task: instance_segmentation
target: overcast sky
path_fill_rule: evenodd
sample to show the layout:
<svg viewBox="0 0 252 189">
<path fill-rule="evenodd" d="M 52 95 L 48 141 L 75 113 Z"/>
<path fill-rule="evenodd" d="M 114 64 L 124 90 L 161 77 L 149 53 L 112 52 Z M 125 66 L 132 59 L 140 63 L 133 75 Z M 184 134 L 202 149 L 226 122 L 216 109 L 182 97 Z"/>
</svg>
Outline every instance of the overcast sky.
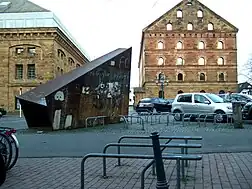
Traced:
<svg viewBox="0 0 252 189">
<path fill-rule="evenodd" d="M 57 16 L 79 43 L 88 53 L 92 59 L 96 58 L 117 48 L 124 48 L 133 47 L 131 81 L 131 87 L 138 86 L 138 69 L 137 67 L 142 29 L 181 1 L 179 0 L 30 0 L 33 2 L 41 6 L 54 12 Z M 229 0 L 199 0 L 204 4 L 237 27 L 239 28 L 238 39 L 238 58 L 239 72 L 241 72 L 242 67 L 247 61 L 249 56 L 252 52 L 252 23 L 249 21 L 252 17 L 251 9 L 252 5 L 252 1 L 248 0 L 233 1 Z M 245 81 L 246 77 L 238 76 L 239 82 Z"/>
</svg>

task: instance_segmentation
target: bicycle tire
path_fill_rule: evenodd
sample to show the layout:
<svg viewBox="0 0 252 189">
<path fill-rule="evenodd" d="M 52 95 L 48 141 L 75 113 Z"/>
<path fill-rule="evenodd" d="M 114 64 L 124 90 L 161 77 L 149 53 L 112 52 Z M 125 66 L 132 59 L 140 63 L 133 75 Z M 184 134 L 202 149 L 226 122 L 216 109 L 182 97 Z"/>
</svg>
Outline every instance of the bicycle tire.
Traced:
<svg viewBox="0 0 252 189">
<path fill-rule="evenodd" d="M 7 154 L 5 155 L 9 157 L 6 157 L 5 163 L 6 169 L 7 169 L 11 161 L 12 157 L 12 146 L 10 140 L 8 136 L 2 133 L 0 133 L 0 137 L 4 138 L 4 139 L 7 143 L 7 144 L 6 148 L 9 149 L 9 154 Z M 4 157 L 4 156 L 2 153 L 3 157 Z"/>
<path fill-rule="evenodd" d="M 9 135 L 10 141 L 11 139 L 12 148 L 13 152 L 12 150 L 12 156 L 11 161 L 8 167 L 7 166 L 7 170 L 10 170 L 16 163 L 18 159 L 19 153 L 19 144 L 17 140 L 15 135 L 14 134 L 10 134 L 12 135 Z"/>
<path fill-rule="evenodd" d="M 5 182 L 6 178 L 6 169 L 3 155 L 1 153 L 0 156 L 0 186 Z"/>
</svg>

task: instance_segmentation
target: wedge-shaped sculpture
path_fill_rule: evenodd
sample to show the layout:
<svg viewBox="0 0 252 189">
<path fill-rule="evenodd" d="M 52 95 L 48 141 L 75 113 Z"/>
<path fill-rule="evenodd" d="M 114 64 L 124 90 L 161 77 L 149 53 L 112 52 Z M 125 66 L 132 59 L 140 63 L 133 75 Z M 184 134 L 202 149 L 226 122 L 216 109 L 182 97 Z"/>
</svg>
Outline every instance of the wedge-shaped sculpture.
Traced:
<svg viewBox="0 0 252 189">
<path fill-rule="evenodd" d="M 128 114 L 129 97 L 130 87 L 130 78 L 131 60 L 132 48 L 127 49 L 123 48 L 119 48 L 86 64 L 58 77 L 27 92 L 17 97 L 21 105 L 24 116 L 29 127 L 50 127 L 54 130 L 67 129 L 71 128 L 86 127 L 86 120 L 88 117 L 99 116 L 105 116 L 105 123 L 114 123 L 119 122 L 120 118 L 117 116 Z"/>
</svg>

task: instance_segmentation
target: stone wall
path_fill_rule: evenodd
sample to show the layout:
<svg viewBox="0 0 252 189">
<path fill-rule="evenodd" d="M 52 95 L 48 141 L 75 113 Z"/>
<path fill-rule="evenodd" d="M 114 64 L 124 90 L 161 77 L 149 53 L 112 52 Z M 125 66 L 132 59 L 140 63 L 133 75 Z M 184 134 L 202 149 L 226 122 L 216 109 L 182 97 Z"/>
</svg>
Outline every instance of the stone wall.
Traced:
<svg viewBox="0 0 252 189">
<path fill-rule="evenodd" d="M 32 29 L 0 29 L 0 53 L 1 57 L 0 64 L 1 62 L 0 71 L 1 69 L 0 78 L 0 90 L 1 94 L 0 101 L 0 106 L 10 111 L 15 111 L 17 102 L 15 96 L 19 94 L 20 88 L 23 93 L 31 89 L 56 77 L 57 75 L 57 66 L 60 62 L 58 56 L 57 49 L 61 49 L 67 55 L 64 64 L 64 68 L 63 73 L 67 72 L 75 68 L 77 64 L 80 65 L 84 64 L 86 61 L 83 54 L 81 57 L 79 50 L 72 45 L 67 38 L 63 35 L 55 28 L 36 28 Z M 35 70 L 36 78 L 30 79 L 27 76 L 27 72 L 28 64 L 35 64 Z M 16 65 L 23 65 L 23 78 L 16 78 Z M 35 53 L 29 53 L 30 48 L 35 48 Z M 69 58 L 75 63 L 69 64 Z M 72 52 L 68 50 L 72 48 Z"/>
</svg>

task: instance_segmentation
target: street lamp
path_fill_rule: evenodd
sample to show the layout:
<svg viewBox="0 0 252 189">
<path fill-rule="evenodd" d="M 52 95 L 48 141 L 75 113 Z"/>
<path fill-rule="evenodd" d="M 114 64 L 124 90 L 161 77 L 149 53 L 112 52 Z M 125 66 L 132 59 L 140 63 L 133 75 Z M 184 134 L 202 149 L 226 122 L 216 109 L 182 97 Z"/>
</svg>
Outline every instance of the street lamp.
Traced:
<svg viewBox="0 0 252 189">
<path fill-rule="evenodd" d="M 156 80 L 156 85 L 159 85 L 160 84 L 159 98 L 164 98 L 164 85 L 168 85 L 169 81 L 170 80 L 166 80 L 166 77 L 164 73 L 159 73 Z M 161 95 L 160 93 L 161 91 Z"/>
</svg>

